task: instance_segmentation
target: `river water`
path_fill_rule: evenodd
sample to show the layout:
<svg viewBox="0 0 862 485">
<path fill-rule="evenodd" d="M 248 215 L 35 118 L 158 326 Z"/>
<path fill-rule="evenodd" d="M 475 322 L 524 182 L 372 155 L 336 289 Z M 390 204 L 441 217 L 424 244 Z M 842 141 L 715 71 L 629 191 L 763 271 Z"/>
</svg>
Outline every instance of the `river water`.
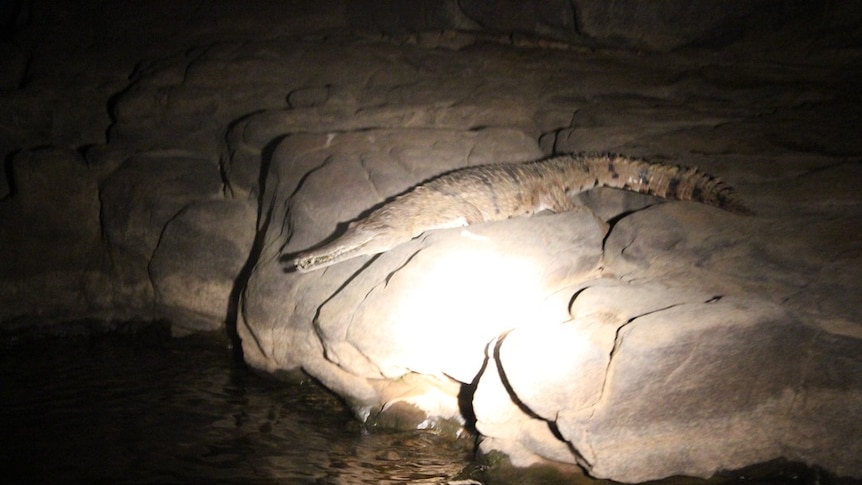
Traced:
<svg viewBox="0 0 862 485">
<path fill-rule="evenodd" d="M 428 431 L 366 433 L 338 399 L 309 379 L 286 380 L 249 370 L 233 355 L 229 339 L 221 335 L 198 335 L 172 339 L 166 326 L 149 326 L 147 330 L 98 332 L 72 330 L 60 338 L 0 337 L 0 483 L 243 483 L 326 484 L 449 483 L 458 484 L 561 483 L 600 484 L 608 482 L 581 477 L 536 474 L 524 481 L 524 474 L 489 470 L 475 459 L 473 439 L 454 440 Z M 780 466 L 767 472 L 765 480 L 749 479 L 745 483 L 820 483 L 810 469 Z M 713 480 L 671 479 L 659 483 L 737 483 L 726 479 Z"/>
<path fill-rule="evenodd" d="M 107 335 L 19 342 L 7 338 L 0 353 L 0 431 L 0 474 L 2 483 L 312 483 L 330 484 L 441 483 L 465 477 L 474 466 L 471 440 L 450 440 L 429 432 L 364 433 L 340 401 L 312 381 L 285 381 L 251 371 L 233 359 L 228 339 L 205 334 L 176 339 L 152 331 L 145 335 Z"/>
</svg>

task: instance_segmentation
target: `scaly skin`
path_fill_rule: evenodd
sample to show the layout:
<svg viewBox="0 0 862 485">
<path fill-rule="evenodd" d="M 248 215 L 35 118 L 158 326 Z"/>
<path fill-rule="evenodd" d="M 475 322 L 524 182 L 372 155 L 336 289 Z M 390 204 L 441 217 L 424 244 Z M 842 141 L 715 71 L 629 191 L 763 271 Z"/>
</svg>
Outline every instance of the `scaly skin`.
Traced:
<svg viewBox="0 0 862 485">
<path fill-rule="evenodd" d="M 458 227 L 480 222 L 503 220 L 511 217 L 532 215 L 543 210 L 562 212 L 574 209 L 572 198 L 577 194 L 595 187 L 612 187 L 674 200 L 693 200 L 739 214 L 750 214 L 749 210 L 735 200 L 733 189 L 722 181 L 697 169 L 649 162 L 615 155 L 563 155 L 532 162 L 497 164 L 468 167 L 446 173 L 414 188 L 350 225 L 344 235 L 324 246 L 300 254 L 291 262 L 300 273 L 310 272 L 360 256 L 385 252 L 430 230 Z"/>
</svg>

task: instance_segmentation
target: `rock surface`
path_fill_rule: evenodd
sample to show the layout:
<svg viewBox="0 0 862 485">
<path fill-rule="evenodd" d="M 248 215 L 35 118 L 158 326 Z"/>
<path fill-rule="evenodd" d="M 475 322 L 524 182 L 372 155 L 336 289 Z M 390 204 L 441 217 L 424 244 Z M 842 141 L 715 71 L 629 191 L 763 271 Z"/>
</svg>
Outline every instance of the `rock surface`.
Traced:
<svg viewBox="0 0 862 485">
<path fill-rule="evenodd" d="M 593 476 L 634 483 L 674 475 L 704 476 L 782 457 L 823 468 L 840 476 L 862 477 L 862 221 L 862 89 L 858 26 L 862 11 L 856 4 L 781 8 L 772 0 L 694 11 L 689 2 L 504 2 L 492 9 L 482 2 L 257 2 L 254 10 L 230 1 L 199 5 L 177 1 L 168 12 L 136 2 L 13 3 L 0 20 L 16 33 L 0 40 L 0 148 L 6 165 L 0 175 L 0 329 L 5 333 L 33 320 L 47 325 L 69 319 L 171 319 L 178 333 L 229 327 L 238 334 L 247 363 L 268 371 L 302 369 L 343 397 L 368 427 L 475 427 L 484 452 L 502 451 L 519 467 L 536 463 L 577 464 Z M 379 256 L 362 257 L 308 275 L 288 271 L 282 258 L 340 235 L 345 224 L 412 186 L 445 171 L 483 163 L 531 160 L 567 151 L 606 151 L 699 167 L 730 182 L 756 214 L 745 218 L 708 207 L 601 189 L 580 195 L 581 210 L 430 232 Z"/>
</svg>

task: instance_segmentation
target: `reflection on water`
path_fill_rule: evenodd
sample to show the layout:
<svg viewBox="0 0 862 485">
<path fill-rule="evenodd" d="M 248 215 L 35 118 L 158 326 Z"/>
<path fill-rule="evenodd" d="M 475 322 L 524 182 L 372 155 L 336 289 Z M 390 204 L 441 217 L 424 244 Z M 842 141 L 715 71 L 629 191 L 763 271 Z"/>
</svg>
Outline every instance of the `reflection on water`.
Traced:
<svg viewBox="0 0 862 485">
<path fill-rule="evenodd" d="M 447 483 L 472 466 L 472 443 L 467 440 L 453 441 L 425 432 L 363 434 L 339 401 L 313 383 L 286 382 L 247 370 L 233 362 L 227 340 L 211 336 L 194 336 L 181 339 L 102 336 L 11 345 L 5 341 L 0 356 L 0 413 L 2 478 L 4 483 L 113 482 L 220 482 L 356 484 L 361 483 Z"/>
</svg>

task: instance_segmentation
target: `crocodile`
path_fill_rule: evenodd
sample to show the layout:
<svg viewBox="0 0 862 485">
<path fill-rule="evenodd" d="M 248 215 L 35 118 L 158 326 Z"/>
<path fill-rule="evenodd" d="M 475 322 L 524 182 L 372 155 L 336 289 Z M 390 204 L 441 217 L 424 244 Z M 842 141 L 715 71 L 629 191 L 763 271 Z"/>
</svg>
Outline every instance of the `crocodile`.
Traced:
<svg viewBox="0 0 862 485">
<path fill-rule="evenodd" d="M 711 205 L 735 214 L 751 214 L 750 210 L 737 200 L 734 190 L 722 180 L 696 168 L 659 163 L 612 154 L 567 154 L 529 162 L 477 165 L 447 172 L 417 186 L 386 203 L 366 216 L 350 223 L 345 233 L 330 243 L 300 253 L 289 262 L 303 274 L 357 257 L 385 252 L 428 231 L 465 226 L 481 222 L 495 221 L 547 211 L 558 213 L 575 209 L 574 195 L 596 187 L 611 187 L 673 200 L 689 200 Z"/>
</svg>

